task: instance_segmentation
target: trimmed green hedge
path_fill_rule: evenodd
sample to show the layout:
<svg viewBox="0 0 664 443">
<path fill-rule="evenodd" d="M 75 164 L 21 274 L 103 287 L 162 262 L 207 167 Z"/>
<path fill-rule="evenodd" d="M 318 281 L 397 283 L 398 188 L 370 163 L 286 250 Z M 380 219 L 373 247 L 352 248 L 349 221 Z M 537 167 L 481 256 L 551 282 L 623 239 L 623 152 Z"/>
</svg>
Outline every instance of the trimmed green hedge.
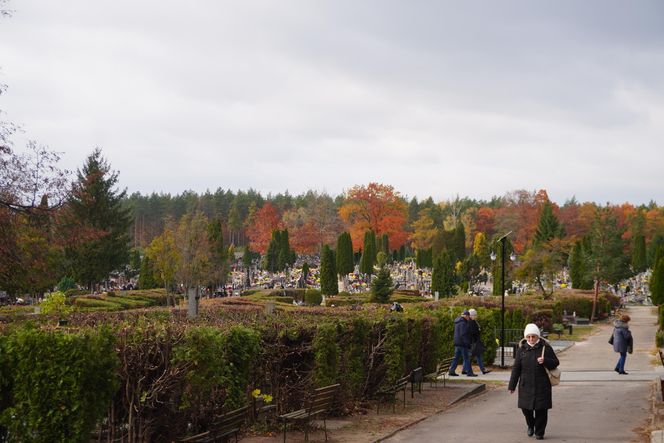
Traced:
<svg viewBox="0 0 664 443">
<path fill-rule="evenodd" d="M 187 428 L 193 433 L 206 429 L 214 415 L 244 405 L 255 387 L 274 397 L 278 414 L 301 406 L 302 399 L 312 388 L 336 382 L 342 385 L 338 405 L 341 411 L 351 409 L 353 403 L 373 396 L 376 390 L 420 366 L 430 373 L 442 358 L 453 355 L 453 322 L 470 303 L 456 300 L 460 305 L 450 306 L 440 303 L 410 303 L 403 313 L 389 313 L 387 308 L 368 305 L 360 311 L 319 307 L 281 309 L 270 315 L 250 304 L 221 304 L 202 309 L 201 317 L 193 322 L 187 321 L 183 310 L 163 311 L 153 316 L 133 311 L 101 314 L 76 314 L 71 317 L 69 329 L 6 328 L 0 338 L 0 422 L 25 441 L 86 441 L 94 424 L 105 418 L 111 427 L 131 430 L 133 438 L 145 441 L 173 441 Z M 495 358 L 494 330 L 500 321 L 500 308 L 477 307 L 487 365 Z M 507 309 L 506 328 L 523 328 L 542 308 L 526 310 L 530 302 Z M 121 301 L 130 297 L 111 296 L 104 299 L 78 297 L 86 303 Z M 37 439 L 29 429 L 39 429 L 44 415 L 50 429 Z M 51 387 L 63 384 L 63 398 Z M 60 405 L 76 406 L 75 410 L 59 411 Z M 29 414 L 24 421 L 12 420 L 18 414 Z M 248 298 L 267 298 L 262 293 Z M 80 392 L 84 387 L 95 396 Z M 99 326 L 109 322 L 109 329 Z M 105 413 L 112 403 L 112 413 Z"/>
<path fill-rule="evenodd" d="M 43 331 L 26 325 L 7 335 L 0 336 L 0 382 L 3 394 L 0 415 L 0 423 L 8 430 L 13 441 L 34 442 L 88 442 L 90 434 L 99 418 L 107 409 L 113 394 L 119 385 L 115 372 L 119 362 L 113 350 L 113 336 L 108 328 L 90 329 L 76 333 L 69 333 L 61 331 Z"/>
</svg>

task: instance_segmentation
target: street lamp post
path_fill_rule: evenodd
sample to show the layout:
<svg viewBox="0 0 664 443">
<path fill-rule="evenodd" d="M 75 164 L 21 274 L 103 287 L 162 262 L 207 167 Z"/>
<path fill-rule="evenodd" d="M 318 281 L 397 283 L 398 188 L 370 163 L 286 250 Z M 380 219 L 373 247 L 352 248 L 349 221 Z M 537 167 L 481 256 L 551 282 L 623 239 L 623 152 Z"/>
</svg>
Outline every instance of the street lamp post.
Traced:
<svg viewBox="0 0 664 443">
<path fill-rule="evenodd" d="M 501 360 L 500 368 L 505 368 L 504 355 L 505 329 L 505 256 L 506 248 L 505 246 L 507 237 L 513 232 L 510 231 L 495 241 L 501 243 L 501 333 L 500 338 Z M 495 253 L 491 253 L 491 259 L 495 261 Z M 512 255 L 510 258 L 513 260 Z"/>
</svg>

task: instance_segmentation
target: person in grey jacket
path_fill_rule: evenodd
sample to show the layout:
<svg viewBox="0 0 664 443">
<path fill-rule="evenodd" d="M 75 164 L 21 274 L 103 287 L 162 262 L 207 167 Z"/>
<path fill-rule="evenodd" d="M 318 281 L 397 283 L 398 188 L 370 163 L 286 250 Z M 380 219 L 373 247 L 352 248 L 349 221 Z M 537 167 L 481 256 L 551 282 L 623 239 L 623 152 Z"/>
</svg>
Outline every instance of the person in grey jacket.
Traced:
<svg viewBox="0 0 664 443">
<path fill-rule="evenodd" d="M 614 323 L 614 328 L 612 338 L 613 350 L 621 355 L 620 356 L 614 370 L 620 374 L 625 375 L 629 374 L 625 370 L 625 365 L 627 353 L 632 353 L 633 345 L 633 341 L 631 332 L 629 329 L 628 323 L 631 319 L 629 315 L 623 314 L 620 319 L 616 320 Z"/>
<path fill-rule="evenodd" d="M 528 324 L 524 331 L 524 339 L 520 342 L 514 359 L 514 363 L 508 387 L 509 392 L 513 394 L 518 385 L 518 406 L 521 410 L 526 420 L 528 436 L 534 436 L 539 440 L 543 439 L 548 419 L 548 410 L 552 408 L 552 387 L 545 368 L 552 369 L 558 367 L 559 361 L 554 351 L 547 341 L 540 337 L 540 331 L 538 326 L 534 324 Z"/>
</svg>

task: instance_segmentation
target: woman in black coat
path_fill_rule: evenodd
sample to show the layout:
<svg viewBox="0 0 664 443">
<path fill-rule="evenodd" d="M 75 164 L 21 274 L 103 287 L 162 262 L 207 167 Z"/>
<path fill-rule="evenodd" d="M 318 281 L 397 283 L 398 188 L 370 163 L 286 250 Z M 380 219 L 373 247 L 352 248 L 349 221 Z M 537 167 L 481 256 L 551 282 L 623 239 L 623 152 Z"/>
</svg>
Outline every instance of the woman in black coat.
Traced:
<svg viewBox="0 0 664 443">
<path fill-rule="evenodd" d="M 549 343 L 540 337 L 539 328 L 534 324 L 528 324 L 525 329 L 524 338 L 519 344 L 516 354 L 508 388 L 509 392 L 513 394 L 518 384 L 519 389 L 518 396 L 518 407 L 522 409 L 527 425 L 527 434 L 531 437 L 534 433 L 537 439 L 543 439 L 548 419 L 548 409 L 552 409 L 552 387 L 544 367 L 554 370 L 560 363 Z"/>
</svg>

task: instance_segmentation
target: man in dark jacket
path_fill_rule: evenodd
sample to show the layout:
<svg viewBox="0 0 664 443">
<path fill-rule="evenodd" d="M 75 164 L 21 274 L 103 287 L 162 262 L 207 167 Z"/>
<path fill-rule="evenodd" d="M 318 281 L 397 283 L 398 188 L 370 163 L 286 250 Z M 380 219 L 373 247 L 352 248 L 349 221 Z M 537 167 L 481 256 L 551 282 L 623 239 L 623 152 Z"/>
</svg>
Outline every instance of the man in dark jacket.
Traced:
<svg viewBox="0 0 664 443">
<path fill-rule="evenodd" d="M 463 362 L 463 367 L 462 371 L 469 377 L 476 377 L 477 375 L 472 372 L 472 368 L 470 362 L 470 350 L 472 342 L 471 339 L 469 326 L 470 314 L 468 310 L 464 310 L 462 314 L 454 320 L 454 340 L 455 354 L 450 366 L 449 375 L 452 376 L 457 376 L 456 369 L 460 356 Z"/>
</svg>

